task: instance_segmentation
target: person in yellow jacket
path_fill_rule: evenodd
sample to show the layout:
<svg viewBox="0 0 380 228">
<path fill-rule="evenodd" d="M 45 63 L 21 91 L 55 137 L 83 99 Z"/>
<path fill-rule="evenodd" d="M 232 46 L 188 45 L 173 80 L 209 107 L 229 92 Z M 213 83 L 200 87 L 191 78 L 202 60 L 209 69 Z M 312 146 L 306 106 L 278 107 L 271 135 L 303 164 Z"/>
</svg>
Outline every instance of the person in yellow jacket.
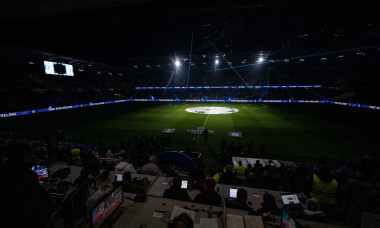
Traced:
<svg viewBox="0 0 380 228">
<path fill-rule="evenodd" d="M 71 151 L 71 156 L 72 164 L 75 164 L 76 161 L 80 160 L 80 148 L 79 150 L 78 146 L 75 146 Z"/>
<path fill-rule="evenodd" d="M 214 179 L 217 184 L 219 180 L 223 173 L 223 168 L 218 168 L 218 170 L 215 174 L 215 172 L 211 175 L 213 179 Z"/>
<path fill-rule="evenodd" d="M 338 186 L 337 182 L 333 177 L 331 173 L 331 169 L 327 166 L 322 166 L 317 172 L 312 175 L 312 183 L 310 193 L 310 197 L 315 198 L 323 205 L 330 206 L 335 204 L 336 202 L 336 194 Z"/>
<path fill-rule="evenodd" d="M 237 178 L 241 181 L 245 181 L 245 170 L 246 168 L 242 165 L 242 161 L 240 161 L 239 160 L 238 165 L 236 168 L 236 174 Z"/>
</svg>

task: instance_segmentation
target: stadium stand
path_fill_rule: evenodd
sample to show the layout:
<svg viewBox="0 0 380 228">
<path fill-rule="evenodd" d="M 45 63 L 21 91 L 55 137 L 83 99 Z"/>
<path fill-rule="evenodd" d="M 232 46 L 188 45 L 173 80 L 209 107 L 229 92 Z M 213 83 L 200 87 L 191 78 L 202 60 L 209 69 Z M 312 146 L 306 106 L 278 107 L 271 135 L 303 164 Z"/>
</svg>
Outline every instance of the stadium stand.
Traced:
<svg viewBox="0 0 380 228">
<path fill-rule="evenodd" d="M 86 1 L 56 1 L 9 1 L 9 5 L 0 7 L 0 151 L 0 227 L 116 227 L 205 227 L 209 228 L 234 227 L 307 227 L 311 228 L 374 227 L 379 223 L 380 193 L 380 166 L 378 150 L 378 118 L 374 112 L 380 111 L 380 36 L 379 9 L 366 2 L 344 3 L 319 3 L 292 1 L 213 1 L 172 3 L 168 1 Z M 192 101 L 198 105 L 224 103 L 228 107 L 223 122 L 205 115 L 184 112 Z M 183 116 L 179 117 L 157 110 L 155 127 L 150 126 L 151 108 L 162 104 L 172 107 L 180 104 Z M 262 118 L 260 111 L 279 106 L 292 111 L 281 115 L 277 109 Z M 301 126 L 306 115 L 292 119 L 294 114 L 307 112 L 320 121 L 310 118 L 305 126 Z M 322 104 L 331 109 L 310 108 L 307 103 Z M 243 121 L 243 111 L 252 114 Z M 231 130 L 222 129 L 229 121 Z M 207 121 L 217 127 L 210 130 Z M 242 110 L 232 108 L 236 103 Z M 341 112 L 338 105 L 347 107 Z M 278 135 L 280 129 L 288 130 Z M 194 123 L 186 122 L 194 117 Z M 293 108 L 300 103 L 301 109 Z"/>
</svg>

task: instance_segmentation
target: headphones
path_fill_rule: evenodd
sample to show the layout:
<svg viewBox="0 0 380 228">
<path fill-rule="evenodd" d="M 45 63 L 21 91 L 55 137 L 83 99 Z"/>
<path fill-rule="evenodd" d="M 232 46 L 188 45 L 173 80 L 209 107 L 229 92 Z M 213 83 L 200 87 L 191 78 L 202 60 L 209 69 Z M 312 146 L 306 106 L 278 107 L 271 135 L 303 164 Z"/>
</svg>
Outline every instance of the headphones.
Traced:
<svg viewBox="0 0 380 228">
<path fill-rule="evenodd" d="M 168 228 L 175 228 L 179 222 L 182 222 L 185 226 L 187 228 L 193 228 L 194 224 L 194 223 L 190 216 L 186 213 L 183 213 L 173 219 L 173 221 L 168 224 Z"/>
</svg>

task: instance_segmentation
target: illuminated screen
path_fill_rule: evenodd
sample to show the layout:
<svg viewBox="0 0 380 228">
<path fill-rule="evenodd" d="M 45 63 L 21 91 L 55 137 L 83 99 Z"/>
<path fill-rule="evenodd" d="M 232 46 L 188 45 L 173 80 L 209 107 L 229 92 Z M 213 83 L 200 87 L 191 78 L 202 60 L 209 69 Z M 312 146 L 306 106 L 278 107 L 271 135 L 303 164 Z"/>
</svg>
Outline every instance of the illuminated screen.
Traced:
<svg viewBox="0 0 380 228">
<path fill-rule="evenodd" d="M 116 180 L 118 182 L 122 182 L 123 180 L 123 174 L 115 174 Z"/>
<path fill-rule="evenodd" d="M 36 165 L 32 167 L 31 170 L 35 172 L 38 176 L 38 180 L 41 180 L 45 178 L 48 178 L 48 170 L 46 165 Z"/>
<path fill-rule="evenodd" d="M 281 222 L 281 228 L 302 228 L 302 226 L 298 224 L 296 220 L 292 218 L 286 210 L 283 210 Z"/>
<path fill-rule="evenodd" d="M 69 64 L 60 63 L 47 61 L 44 61 L 45 74 L 55 75 L 70 76 L 74 76 L 73 66 Z"/>
<path fill-rule="evenodd" d="M 102 200 L 98 202 L 97 206 L 92 209 L 90 213 L 91 219 L 91 227 L 96 228 L 100 227 L 110 216 L 122 203 L 123 202 L 123 198 L 122 185 L 120 185 L 117 187 L 109 194 Z"/>
<path fill-rule="evenodd" d="M 294 204 L 298 204 L 300 203 L 298 198 L 296 194 L 289 194 L 287 195 L 283 194 L 285 195 L 281 195 L 284 205 Z"/>
<path fill-rule="evenodd" d="M 187 189 L 187 187 L 188 181 L 186 180 L 182 180 L 181 187 L 183 189 Z"/>
<path fill-rule="evenodd" d="M 231 187 L 230 192 L 230 198 L 237 198 L 237 193 L 238 189 L 232 189 Z"/>
</svg>

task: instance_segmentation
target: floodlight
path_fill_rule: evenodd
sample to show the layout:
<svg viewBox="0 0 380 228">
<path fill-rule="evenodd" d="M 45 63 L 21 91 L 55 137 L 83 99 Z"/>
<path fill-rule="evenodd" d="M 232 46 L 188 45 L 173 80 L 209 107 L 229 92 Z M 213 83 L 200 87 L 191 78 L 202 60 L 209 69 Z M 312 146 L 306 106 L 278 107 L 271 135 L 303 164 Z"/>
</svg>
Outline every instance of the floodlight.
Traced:
<svg viewBox="0 0 380 228">
<path fill-rule="evenodd" d="M 175 61 L 175 66 L 178 67 L 180 66 L 180 61 L 178 60 Z"/>
<path fill-rule="evenodd" d="M 215 61 L 215 64 L 219 64 L 219 60 L 217 58 Z"/>
<path fill-rule="evenodd" d="M 263 62 L 264 60 L 264 58 L 263 57 L 259 57 L 258 62 Z"/>
</svg>

